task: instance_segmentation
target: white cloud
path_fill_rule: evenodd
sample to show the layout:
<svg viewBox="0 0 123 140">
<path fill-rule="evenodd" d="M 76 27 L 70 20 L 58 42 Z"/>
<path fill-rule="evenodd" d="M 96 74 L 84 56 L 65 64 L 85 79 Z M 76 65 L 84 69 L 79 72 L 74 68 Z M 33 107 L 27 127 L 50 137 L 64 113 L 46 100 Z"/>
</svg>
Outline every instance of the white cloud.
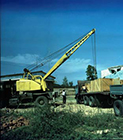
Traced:
<svg viewBox="0 0 123 140">
<path fill-rule="evenodd" d="M 97 71 L 101 71 L 108 68 L 106 65 L 101 64 L 97 64 L 96 68 L 97 66 Z"/>
<path fill-rule="evenodd" d="M 80 71 L 85 70 L 90 63 L 92 61 L 90 59 L 86 59 L 74 58 L 76 59 L 71 59 L 66 61 L 59 69 L 59 70 L 62 74 L 63 72 L 66 73 L 71 73 Z"/>
<path fill-rule="evenodd" d="M 36 62 L 36 58 L 37 59 L 40 57 L 38 55 L 34 54 L 25 54 L 23 55 L 19 54 L 15 56 L 13 56 L 1 57 L 1 61 L 6 62 L 10 62 L 20 64 L 31 64 Z"/>
<path fill-rule="evenodd" d="M 62 83 L 62 80 L 64 76 L 67 76 L 69 80 L 69 81 L 73 81 L 76 85 L 76 81 L 79 80 L 81 80 L 86 79 L 86 75 L 85 71 L 86 71 L 88 65 L 92 65 L 92 61 L 90 59 L 86 59 L 76 58 L 75 59 L 71 58 L 69 59 L 60 66 L 52 75 L 56 76 L 59 80 L 57 80 L 61 82 L 59 83 Z M 4 62 L 11 62 L 16 64 L 20 64 L 24 65 L 22 64 L 28 65 L 33 64 L 35 63 L 36 65 L 36 61 L 38 64 L 40 59 L 41 60 L 40 56 L 36 54 L 22 54 L 24 55 L 19 54 L 15 56 L 13 56 L 1 57 L 1 61 Z M 106 69 L 107 67 L 107 66 L 99 64 L 97 64 L 97 69 L 99 77 L 100 77 L 100 71 Z M 51 64 L 51 68 L 58 60 L 59 59 L 53 59 L 50 64 Z M 45 71 L 48 71 L 49 69 L 49 67 L 45 67 Z M 44 72 L 44 69 L 43 70 Z"/>
<path fill-rule="evenodd" d="M 71 59 L 72 58 L 69 59 L 60 66 L 60 68 L 58 68 L 60 72 L 63 71 L 65 73 L 71 73 L 79 71 L 83 71 L 81 70 L 85 71 L 86 70 L 88 65 L 90 65 L 94 66 L 94 64 L 93 64 L 91 59 L 83 59 L 79 58 Z M 108 68 L 109 66 L 107 64 L 103 64 L 99 63 L 101 64 L 96 64 L 96 68 L 98 72 L 102 72 L 101 71 Z M 51 61 L 51 65 L 53 66 L 58 60 L 59 59 L 54 59 Z"/>
<path fill-rule="evenodd" d="M 90 63 L 91 65 L 91 60 L 89 59 L 84 59 L 76 58 L 74 59 L 69 59 L 61 65 L 58 69 L 59 72 L 62 73 L 71 73 L 81 71 L 86 70 L 87 67 Z M 24 55 L 19 54 L 15 56 L 13 56 L 1 57 L 1 61 L 4 62 L 10 62 L 18 64 L 28 64 L 39 63 L 39 60 L 41 60 L 40 56 L 36 54 L 22 54 Z M 102 65 L 99 65 L 98 63 L 97 67 L 97 71 L 100 71 L 106 69 L 106 66 Z M 59 59 L 54 59 L 51 62 L 52 67 L 58 60 Z"/>
</svg>

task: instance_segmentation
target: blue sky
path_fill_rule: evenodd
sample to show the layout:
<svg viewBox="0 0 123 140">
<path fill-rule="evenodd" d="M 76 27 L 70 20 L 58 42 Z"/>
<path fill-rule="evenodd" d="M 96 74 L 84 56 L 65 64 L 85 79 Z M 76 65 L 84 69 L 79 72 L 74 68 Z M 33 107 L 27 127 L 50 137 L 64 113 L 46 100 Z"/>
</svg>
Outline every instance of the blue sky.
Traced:
<svg viewBox="0 0 123 140">
<path fill-rule="evenodd" d="M 123 59 L 122 55 L 123 51 L 123 42 L 122 44 L 123 36 L 123 0 L 58 0 L 6 0 L 1 0 L 1 7 L 1 74 L 3 75 L 23 72 L 23 68 L 27 67 L 30 64 L 37 62 L 41 59 L 50 54 L 62 48 L 68 44 L 86 33 L 92 29 L 96 28 L 96 62 L 98 73 L 99 78 L 100 76 L 100 71 L 112 66 L 123 65 Z M 70 83 L 72 80 L 75 85 L 77 82 L 77 80 L 83 80 L 87 78 L 85 72 L 88 65 L 93 65 L 92 40 L 95 37 L 90 37 L 70 58 L 55 71 L 52 75 L 56 77 L 56 81 L 61 84 L 65 75 Z M 47 72 L 61 56 L 60 56 L 51 62 L 37 70 L 42 70 Z"/>
</svg>

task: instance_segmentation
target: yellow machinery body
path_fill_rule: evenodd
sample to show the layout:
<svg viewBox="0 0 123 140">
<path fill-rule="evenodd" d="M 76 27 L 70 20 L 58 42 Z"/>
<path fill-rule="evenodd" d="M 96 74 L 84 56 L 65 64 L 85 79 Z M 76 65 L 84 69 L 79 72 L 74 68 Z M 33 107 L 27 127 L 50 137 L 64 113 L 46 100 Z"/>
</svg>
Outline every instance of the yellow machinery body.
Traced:
<svg viewBox="0 0 123 140">
<path fill-rule="evenodd" d="M 32 80 L 24 79 L 20 79 L 20 80 L 16 82 L 17 87 L 16 85 L 17 88 L 15 89 L 18 91 L 32 91 L 35 90 L 33 91 L 37 90 L 41 90 L 41 84 L 38 82 Z"/>
<path fill-rule="evenodd" d="M 42 81 L 42 76 L 40 75 L 33 75 L 29 72 L 31 71 L 27 71 L 27 76 L 26 73 L 24 74 L 23 78 L 16 82 L 16 91 L 33 91 L 40 90 L 44 91 L 48 90 L 46 83 L 46 81 Z"/>
</svg>

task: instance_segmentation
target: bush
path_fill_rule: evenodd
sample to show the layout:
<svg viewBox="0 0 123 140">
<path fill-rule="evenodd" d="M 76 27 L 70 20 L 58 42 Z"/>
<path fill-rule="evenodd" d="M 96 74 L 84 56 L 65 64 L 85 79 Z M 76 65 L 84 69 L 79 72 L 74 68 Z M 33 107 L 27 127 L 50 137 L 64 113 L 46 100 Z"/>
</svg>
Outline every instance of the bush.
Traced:
<svg viewBox="0 0 123 140">
<path fill-rule="evenodd" d="M 93 116 L 88 116 L 84 115 L 84 113 L 80 111 L 78 113 L 74 113 L 70 111 L 68 112 L 60 111 L 62 112 L 55 112 L 49 107 L 44 109 L 39 108 L 35 108 L 34 111 L 19 114 L 22 115 L 30 120 L 30 122 L 29 126 L 25 126 L 18 128 L 3 135 L 2 134 L 2 139 L 5 140 L 9 139 L 20 140 L 40 140 L 38 139 L 47 140 L 68 140 L 95 139 L 110 139 L 114 138 L 118 139 L 119 138 L 123 138 L 122 132 L 123 126 L 122 122 L 123 118 L 118 118 L 109 114 L 100 114 Z"/>
</svg>

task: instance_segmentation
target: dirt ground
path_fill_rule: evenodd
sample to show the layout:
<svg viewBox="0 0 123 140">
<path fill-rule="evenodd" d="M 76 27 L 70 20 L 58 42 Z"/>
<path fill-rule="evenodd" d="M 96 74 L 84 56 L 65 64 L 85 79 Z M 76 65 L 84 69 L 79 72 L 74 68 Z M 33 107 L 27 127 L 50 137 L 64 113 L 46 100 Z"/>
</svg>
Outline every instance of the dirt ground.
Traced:
<svg viewBox="0 0 123 140">
<path fill-rule="evenodd" d="M 22 116 L 18 116 L 16 117 L 13 115 L 14 109 L 4 108 L 2 110 L 1 108 L 0 118 L 1 122 L 0 123 L 0 130 L 1 134 L 0 132 L 1 135 L 11 130 L 13 130 L 17 128 L 22 126 L 26 126 L 29 125 L 29 120 L 26 119 Z"/>
<path fill-rule="evenodd" d="M 106 109 L 102 108 L 92 107 L 86 106 L 82 104 L 70 104 L 68 103 L 64 105 L 60 105 L 54 109 L 56 110 L 54 111 L 63 111 L 63 110 L 67 112 L 76 112 L 80 111 L 86 115 L 93 115 L 101 113 L 109 113 L 114 115 L 114 113 L 113 108 L 104 108 Z"/>
<path fill-rule="evenodd" d="M 58 105 L 55 109 L 55 111 L 64 111 L 62 110 L 67 111 L 76 112 L 80 111 L 84 113 L 86 115 L 93 115 L 101 113 L 109 113 L 113 115 L 114 115 L 114 111 L 113 108 L 102 108 L 94 107 L 86 106 L 83 104 L 76 104 L 76 99 L 75 101 L 74 96 L 68 96 L 67 99 L 65 106 L 62 102 L 62 97 L 60 97 L 57 99 L 56 100 L 56 104 L 58 104 Z"/>
</svg>

